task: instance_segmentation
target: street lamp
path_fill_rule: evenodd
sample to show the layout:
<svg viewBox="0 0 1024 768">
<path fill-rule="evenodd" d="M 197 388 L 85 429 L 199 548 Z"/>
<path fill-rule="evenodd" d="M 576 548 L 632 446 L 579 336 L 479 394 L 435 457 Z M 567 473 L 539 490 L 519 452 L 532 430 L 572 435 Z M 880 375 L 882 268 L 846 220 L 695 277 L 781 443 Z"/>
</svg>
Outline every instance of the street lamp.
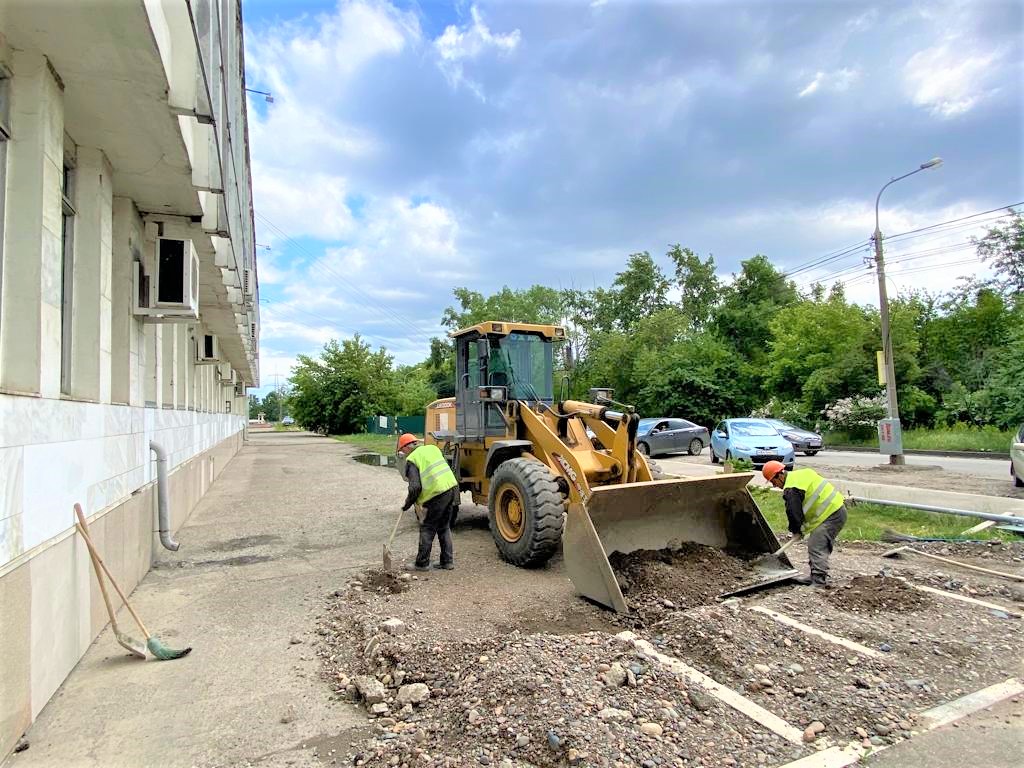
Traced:
<svg viewBox="0 0 1024 768">
<path fill-rule="evenodd" d="M 881 188 L 876 198 L 876 225 L 874 233 L 875 255 L 879 287 L 881 328 L 888 407 L 888 417 L 880 427 L 880 451 L 890 450 L 890 464 L 899 465 L 905 464 L 905 459 L 903 454 L 890 327 L 889 309 L 885 276 L 882 237 L 879 221 L 879 204 L 881 196 L 885 189 L 892 184 L 924 170 L 939 167 L 943 162 L 942 158 L 936 157 L 920 165 L 917 169 L 898 177 L 893 178 Z M 887 448 L 887 442 L 892 444 Z"/>
</svg>

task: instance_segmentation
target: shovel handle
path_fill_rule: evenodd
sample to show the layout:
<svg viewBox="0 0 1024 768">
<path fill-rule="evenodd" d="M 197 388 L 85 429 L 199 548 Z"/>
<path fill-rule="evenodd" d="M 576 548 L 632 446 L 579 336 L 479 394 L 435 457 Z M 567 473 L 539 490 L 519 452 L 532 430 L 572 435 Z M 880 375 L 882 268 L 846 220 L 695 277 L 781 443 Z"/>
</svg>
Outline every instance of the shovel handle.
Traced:
<svg viewBox="0 0 1024 768">
<path fill-rule="evenodd" d="M 116 629 L 117 628 L 115 614 L 105 583 L 102 570 L 97 558 L 92 549 L 89 548 L 90 557 L 92 562 L 98 585 L 112 625 Z M 88 527 L 84 515 L 80 518 L 79 527 L 85 531 L 84 535 L 88 535 Z"/>
<path fill-rule="evenodd" d="M 803 538 L 801 535 L 800 539 L 794 536 L 779 548 L 773 555 L 778 556 L 786 552 L 787 549 L 799 540 Z"/>
<path fill-rule="evenodd" d="M 150 634 L 139 616 L 130 604 L 126 596 L 113 577 L 102 558 L 99 554 L 87 531 L 85 517 L 80 505 L 76 502 L 74 509 L 79 521 L 78 529 L 84 540 L 91 555 L 101 568 L 106 577 L 110 582 L 144 635 L 148 639 Z"/>
</svg>

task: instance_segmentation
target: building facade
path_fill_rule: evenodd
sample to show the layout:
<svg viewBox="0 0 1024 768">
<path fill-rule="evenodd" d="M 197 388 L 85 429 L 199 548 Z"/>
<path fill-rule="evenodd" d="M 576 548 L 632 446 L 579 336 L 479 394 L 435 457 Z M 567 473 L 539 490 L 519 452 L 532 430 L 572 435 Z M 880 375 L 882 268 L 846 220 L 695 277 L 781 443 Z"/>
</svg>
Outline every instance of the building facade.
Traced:
<svg viewBox="0 0 1024 768">
<path fill-rule="evenodd" d="M 130 591 L 148 571 L 159 548 L 154 443 L 169 455 L 170 529 L 177 529 L 240 446 L 248 416 L 246 386 L 258 386 L 258 298 L 247 130 L 240 0 L 106 0 L 101 3 L 0 0 L 0 761 L 9 752 L 108 621 L 85 546 L 74 527 L 74 503 L 86 509 L 94 539 L 118 582 Z"/>
</svg>

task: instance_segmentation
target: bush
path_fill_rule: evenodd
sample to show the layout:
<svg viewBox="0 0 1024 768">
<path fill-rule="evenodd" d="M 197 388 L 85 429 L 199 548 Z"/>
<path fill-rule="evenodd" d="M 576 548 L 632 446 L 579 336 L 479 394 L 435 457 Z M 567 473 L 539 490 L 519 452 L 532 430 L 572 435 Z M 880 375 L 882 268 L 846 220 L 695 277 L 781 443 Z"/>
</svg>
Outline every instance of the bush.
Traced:
<svg viewBox="0 0 1024 768">
<path fill-rule="evenodd" d="M 887 414 L 886 399 L 883 394 L 872 398 L 857 396 L 840 399 L 825 407 L 823 414 L 830 431 L 847 432 L 852 439 L 867 439 L 877 433 L 877 422 Z"/>
<path fill-rule="evenodd" d="M 767 403 L 751 412 L 751 416 L 757 418 L 774 418 L 799 426 L 806 426 L 813 421 L 804 405 L 800 401 L 777 398 L 772 397 Z"/>
</svg>

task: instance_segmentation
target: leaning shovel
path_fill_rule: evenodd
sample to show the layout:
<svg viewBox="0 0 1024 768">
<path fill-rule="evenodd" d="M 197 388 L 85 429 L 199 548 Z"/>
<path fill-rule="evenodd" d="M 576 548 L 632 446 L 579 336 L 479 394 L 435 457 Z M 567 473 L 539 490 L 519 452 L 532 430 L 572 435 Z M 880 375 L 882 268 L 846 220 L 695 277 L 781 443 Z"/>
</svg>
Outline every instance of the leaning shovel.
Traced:
<svg viewBox="0 0 1024 768">
<path fill-rule="evenodd" d="M 398 526 L 401 521 L 404 510 L 400 510 L 388 541 L 384 544 L 382 553 L 383 567 L 384 571 L 391 571 L 393 566 L 392 561 L 392 553 L 390 547 L 397 531 Z"/>
<path fill-rule="evenodd" d="M 141 659 L 146 659 L 146 646 L 140 641 L 120 631 L 116 619 L 116 615 L 106 588 L 102 569 L 95 553 L 92 548 L 88 547 L 96 577 L 109 617 L 111 626 L 117 642 L 132 655 Z M 79 517 L 80 523 L 78 524 L 84 538 L 89 538 L 88 526 L 84 514 Z M 76 512 L 81 508 L 76 503 Z"/>
</svg>

